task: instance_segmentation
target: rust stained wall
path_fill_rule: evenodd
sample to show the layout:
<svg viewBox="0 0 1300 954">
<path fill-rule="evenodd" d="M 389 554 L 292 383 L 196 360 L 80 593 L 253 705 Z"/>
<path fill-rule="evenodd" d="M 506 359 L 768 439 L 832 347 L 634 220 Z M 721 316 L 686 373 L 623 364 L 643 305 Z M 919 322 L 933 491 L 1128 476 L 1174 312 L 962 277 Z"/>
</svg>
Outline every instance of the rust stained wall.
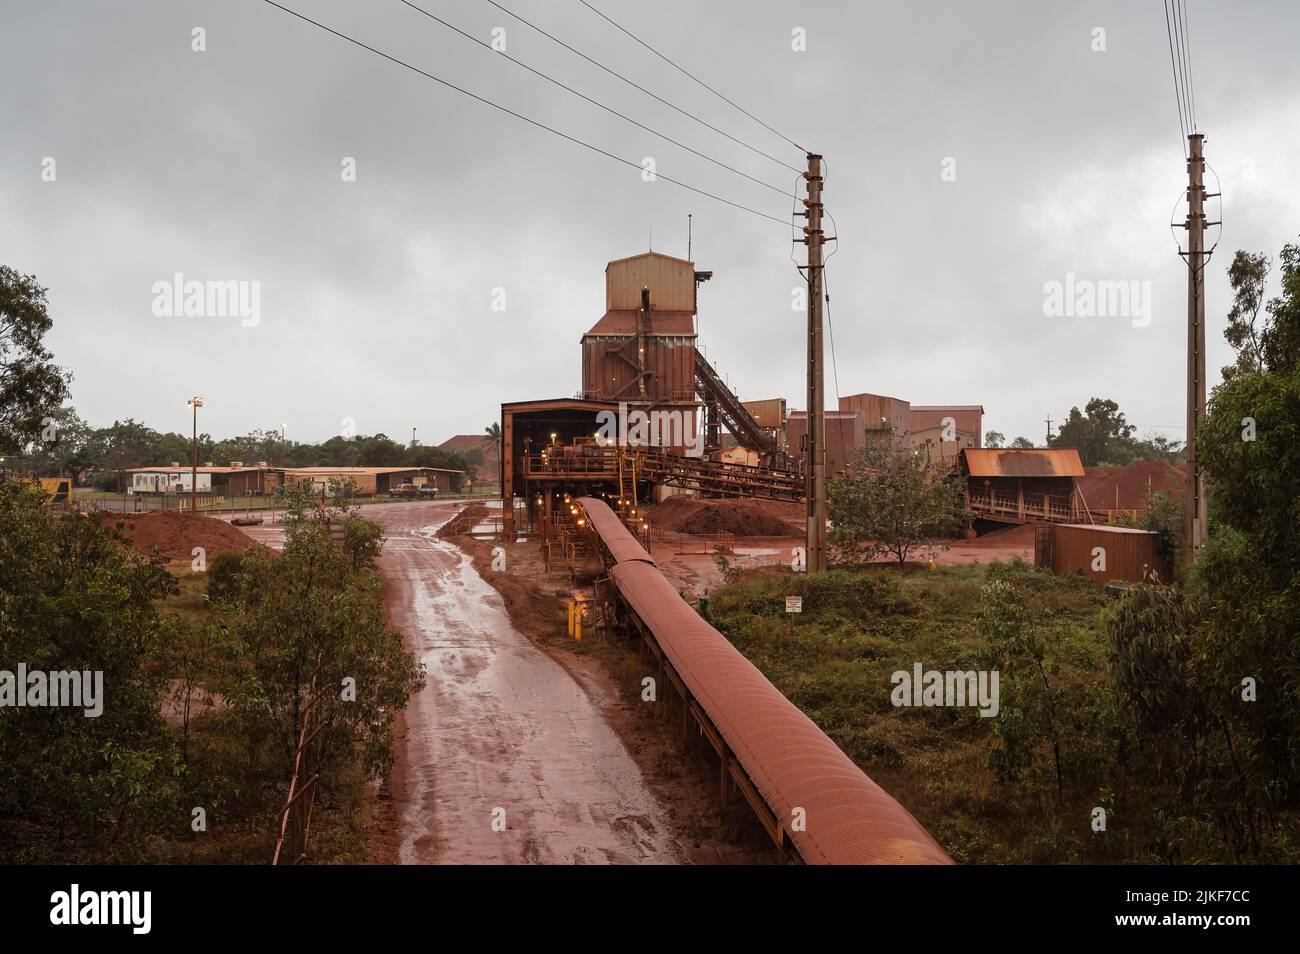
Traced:
<svg viewBox="0 0 1300 954">
<path fill-rule="evenodd" d="M 694 263 L 652 252 L 629 258 L 610 262 L 606 270 L 606 310 L 640 309 L 642 288 L 650 288 L 652 306 L 655 310 L 696 312 Z"/>
<path fill-rule="evenodd" d="M 772 429 L 783 428 L 786 414 L 786 400 L 781 398 L 763 400 L 745 401 L 741 403 L 761 427 Z"/>
<path fill-rule="evenodd" d="M 1080 572 L 1101 584 L 1114 580 L 1141 582 L 1146 568 L 1156 568 L 1163 580 L 1169 578 L 1157 552 L 1158 535 L 1151 532 L 1130 529 L 1076 525 L 1055 525 L 1050 529 L 1051 565 L 1054 573 L 1060 574 Z M 1093 565 L 1097 558 L 1094 548 L 1103 548 L 1105 558 L 1105 570 L 1094 570 Z"/>
<path fill-rule="evenodd" d="M 841 411 L 857 411 L 862 415 L 864 428 L 874 436 L 888 434 L 892 449 L 900 451 L 908 448 L 909 414 L 909 402 L 887 396 L 867 393 L 839 397 L 839 407 Z"/>
<path fill-rule="evenodd" d="M 915 406 L 910 407 L 908 429 L 914 433 L 921 430 L 934 427 L 943 428 L 945 418 L 952 418 L 954 427 L 965 434 L 973 435 L 974 440 L 972 446 L 977 448 L 982 446 L 982 410 L 977 407 L 961 405 L 931 406 Z M 961 446 L 967 446 L 964 439 Z"/>
<path fill-rule="evenodd" d="M 826 475 L 828 479 L 841 472 L 854 451 L 864 446 L 866 442 L 866 434 L 861 413 L 827 411 L 825 415 Z M 807 412 L 790 412 L 786 422 L 787 453 L 793 460 L 802 461 L 806 456 L 802 446 L 807 430 Z"/>
<path fill-rule="evenodd" d="M 585 399 L 634 402 L 641 400 L 639 388 L 635 387 L 636 367 L 626 359 L 636 360 L 635 345 L 631 336 L 585 335 L 582 341 L 582 394 Z M 647 401 L 693 402 L 694 398 L 694 337 L 650 335 L 645 338 L 645 366 L 652 373 L 647 380 Z"/>
</svg>

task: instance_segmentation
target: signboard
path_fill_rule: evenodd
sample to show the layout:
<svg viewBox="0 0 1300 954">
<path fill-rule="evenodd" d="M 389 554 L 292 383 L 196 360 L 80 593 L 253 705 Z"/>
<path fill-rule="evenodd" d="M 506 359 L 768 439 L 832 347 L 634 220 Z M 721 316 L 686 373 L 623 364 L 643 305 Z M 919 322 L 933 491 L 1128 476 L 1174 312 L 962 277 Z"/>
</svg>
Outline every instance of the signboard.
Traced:
<svg viewBox="0 0 1300 954">
<path fill-rule="evenodd" d="M 787 596 L 785 599 L 785 609 L 787 614 L 802 613 L 802 597 L 796 596 Z"/>
</svg>

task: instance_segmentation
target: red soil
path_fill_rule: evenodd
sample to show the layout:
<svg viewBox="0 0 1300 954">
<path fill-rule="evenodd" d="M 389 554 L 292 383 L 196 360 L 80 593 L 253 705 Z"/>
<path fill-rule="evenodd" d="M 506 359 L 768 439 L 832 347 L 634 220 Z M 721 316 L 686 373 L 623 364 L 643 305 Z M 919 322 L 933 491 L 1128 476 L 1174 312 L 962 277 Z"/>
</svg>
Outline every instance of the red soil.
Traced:
<svg viewBox="0 0 1300 954">
<path fill-rule="evenodd" d="M 229 524 L 212 517 L 192 515 L 176 511 L 157 511 L 144 514 L 119 514 L 103 511 L 98 517 L 105 525 L 118 530 L 136 550 L 148 554 L 155 545 L 169 560 L 191 561 L 193 547 L 203 547 L 209 559 L 218 553 L 241 552 L 254 542 L 251 538 Z"/>
<path fill-rule="evenodd" d="M 801 504 L 762 500 L 734 499 L 707 499 L 676 496 L 669 498 L 648 511 L 649 519 L 658 529 L 694 534 L 729 532 L 736 536 L 777 537 L 799 536 L 803 509 Z"/>
<path fill-rule="evenodd" d="M 1172 491 L 1178 494 L 1183 488 L 1183 474 L 1181 470 L 1161 461 L 1144 461 L 1120 468 L 1088 468 L 1088 476 L 1078 481 L 1080 490 L 1089 507 L 1095 509 L 1146 509 L 1148 488 L 1153 492 Z"/>
</svg>

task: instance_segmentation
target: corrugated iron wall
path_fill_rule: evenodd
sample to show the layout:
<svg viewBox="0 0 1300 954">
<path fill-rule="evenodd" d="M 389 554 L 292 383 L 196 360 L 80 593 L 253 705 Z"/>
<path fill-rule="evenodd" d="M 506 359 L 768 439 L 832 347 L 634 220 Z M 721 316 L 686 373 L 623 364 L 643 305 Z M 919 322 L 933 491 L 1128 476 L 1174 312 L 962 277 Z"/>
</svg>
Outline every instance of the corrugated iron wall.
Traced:
<svg viewBox="0 0 1300 954">
<path fill-rule="evenodd" d="M 629 346 L 633 339 L 625 336 L 586 335 L 582 342 L 582 365 L 583 397 L 587 399 L 634 402 L 640 400 L 639 391 L 635 386 L 636 369 L 617 352 L 636 360 Z M 691 403 L 694 399 L 694 341 L 691 337 L 650 335 L 646 339 L 645 367 L 653 373 L 647 381 L 647 399 L 656 402 Z"/>
<path fill-rule="evenodd" d="M 786 400 L 781 398 L 763 400 L 745 401 L 741 403 L 762 428 L 783 429 L 786 413 Z"/>
<path fill-rule="evenodd" d="M 1100 583 L 1116 580 L 1143 582 L 1145 572 L 1154 567 L 1162 580 L 1169 580 L 1157 551 L 1158 534 L 1136 530 L 1121 532 L 1108 528 L 1071 525 L 1057 525 L 1052 527 L 1051 544 L 1051 564 L 1053 572 L 1059 574 L 1081 572 Z M 1095 548 L 1103 548 L 1105 559 L 1105 570 L 1093 570 L 1098 555 Z"/>
<path fill-rule="evenodd" d="M 609 263 L 606 272 L 607 293 L 606 310 L 635 310 L 640 308 L 642 288 L 650 288 L 652 309 L 663 311 L 681 311 L 694 313 L 696 309 L 694 267 L 692 263 L 652 253 Z"/>
</svg>

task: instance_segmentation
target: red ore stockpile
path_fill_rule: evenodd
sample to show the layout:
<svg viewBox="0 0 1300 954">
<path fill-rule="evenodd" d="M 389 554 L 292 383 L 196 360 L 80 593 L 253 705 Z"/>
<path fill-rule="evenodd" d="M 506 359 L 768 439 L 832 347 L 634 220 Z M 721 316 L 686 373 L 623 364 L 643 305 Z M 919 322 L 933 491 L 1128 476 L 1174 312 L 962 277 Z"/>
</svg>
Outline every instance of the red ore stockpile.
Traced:
<svg viewBox="0 0 1300 954">
<path fill-rule="evenodd" d="M 736 536 L 773 537 L 799 536 L 799 523 L 803 512 L 801 504 L 762 500 L 734 499 L 704 499 L 680 496 L 673 496 L 648 511 L 649 519 L 657 529 L 693 534 L 728 532 Z"/>
<path fill-rule="evenodd" d="M 99 518 L 105 525 L 116 530 L 125 537 L 136 550 L 148 554 L 155 545 L 167 559 L 191 561 L 193 548 L 203 547 L 207 560 L 220 553 L 241 552 L 253 543 L 251 538 L 229 524 L 211 517 L 188 514 L 172 510 L 138 514 L 100 513 Z"/>
</svg>

